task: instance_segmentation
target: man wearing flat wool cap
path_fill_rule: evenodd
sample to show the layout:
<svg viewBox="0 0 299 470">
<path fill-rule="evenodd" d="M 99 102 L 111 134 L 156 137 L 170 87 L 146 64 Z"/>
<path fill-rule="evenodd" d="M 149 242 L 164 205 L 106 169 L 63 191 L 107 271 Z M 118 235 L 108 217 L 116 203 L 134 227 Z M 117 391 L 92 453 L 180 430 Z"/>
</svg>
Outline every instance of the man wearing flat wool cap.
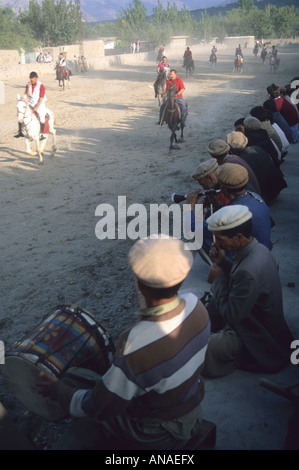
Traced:
<svg viewBox="0 0 299 470">
<path fill-rule="evenodd" d="M 272 223 L 269 209 L 261 196 L 250 190 L 246 187 L 248 180 L 248 173 L 245 167 L 234 163 L 225 163 L 216 170 L 217 178 L 223 193 L 227 197 L 229 206 L 238 205 L 242 205 L 248 207 L 252 214 L 252 234 L 256 239 L 270 250 L 272 249 L 271 234 L 271 225 Z"/>
<path fill-rule="evenodd" d="M 149 238 L 138 240 L 129 250 L 129 263 L 137 279 L 138 287 L 144 297 L 146 306 L 141 306 L 136 313 L 138 319 L 136 324 L 130 327 L 120 335 L 114 359 L 110 369 L 98 380 L 93 391 L 75 388 L 48 376 L 43 371 L 42 376 L 46 378 L 44 385 L 40 384 L 42 390 L 56 400 L 73 416 L 80 417 L 89 416 L 95 419 L 103 442 L 98 444 L 98 449 L 170 450 L 182 448 L 198 431 L 202 421 L 201 402 L 204 397 L 204 383 L 201 374 L 204 364 L 205 353 L 210 336 L 210 324 L 208 312 L 198 298 L 191 293 L 179 295 L 178 290 L 191 269 L 193 262 L 193 254 L 187 249 L 182 241 L 160 235 L 153 235 Z"/>
<path fill-rule="evenodd" d="M 208 229 L 212 231 L 215 237 L 215 241 L 209 253 L 211 258 L 216 263 L 210 267 L 209 278 L 212 283 L 211 289 L 213 296 L 207 308 L 210 316 L 212 332 L 205 359 L 205 367 L 203 373 L 205 377 L 219 377 L 230 373 L 237 368 L 249 371 L 264 373 L 271 373 L 279 371 L 289 363 L 290 347 L 293 337 L 284 318 L 281 286 L 278 274 L 277 263 L 269 250 L 252 236 L 252 214 L 246 205 L 224 206 L 207 219 Z M 232 261 L 225 257 L 225 251 L 234 253 Z"/>
</svg>

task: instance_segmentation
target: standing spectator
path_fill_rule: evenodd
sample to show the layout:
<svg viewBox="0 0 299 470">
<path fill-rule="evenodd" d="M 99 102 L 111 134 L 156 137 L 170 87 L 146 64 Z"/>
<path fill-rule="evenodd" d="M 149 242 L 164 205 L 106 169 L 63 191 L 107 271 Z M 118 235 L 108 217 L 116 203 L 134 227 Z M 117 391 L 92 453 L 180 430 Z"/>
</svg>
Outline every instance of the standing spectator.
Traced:
<svg viewBox="0 0 299 470">
<path fill-rule="evenodd" d="M 84 72 L 87 72 L 88 71 L 87 66 L 87 62 L 86 57 L 82 56 L 81 57 L 83 65 Z"/>
<path fill-rule="evenodd" d="M 78 62 L 79 70 L 80 72 L 84 73 L 84 70 L 82 58 L 79 56 L 78 58 Z"/>
</svg>

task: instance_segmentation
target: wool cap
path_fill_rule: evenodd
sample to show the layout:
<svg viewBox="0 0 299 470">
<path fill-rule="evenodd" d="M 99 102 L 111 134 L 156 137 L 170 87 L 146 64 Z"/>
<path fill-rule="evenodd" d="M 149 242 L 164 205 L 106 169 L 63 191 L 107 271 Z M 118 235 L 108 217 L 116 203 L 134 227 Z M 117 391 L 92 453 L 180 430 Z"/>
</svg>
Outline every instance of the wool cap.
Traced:
<svg viewBox="0 0 299 470">
<path fill-rule="evenodd" d="M 242 133 L 244 132 L 233 131 L 228 134 L 227 135 L 226 139 L 228 144 L 233 149 L 243 149 L 247 146 L 248 142 L 248 141 L 247 137 Z"/>
<path fill-rule="evenodd" d="M 249 177 L 247 169 L 243 166 L 235 163 L 225 163 L 216 170 L 216 173 L 219 184 L 225 188 L 232 189 L 238 189 L 243 187 L 247 184 Z"/>
<path fill-rule="evenodd" d="M 244 125 L 245 129 L 254 130 L 258 130 L 262 128 L 261 123 L 257 118 L 253 117 L 246 117 L 244 121 Z"/>
<path fill-rule="evenodd" d="M 225 206 L 218 210 L 206 220 L 208 226 L 208 230 L 213 232 L 222 231 L 228 230 L 241 225 L 247 221 L 252 218 L 252 214 L 249 210 L 247 206 L 241 205 L 234 205 L 230 206 Z"/>
<path fill-rule="evenodd" d="M 213 139 L 209 144 L 207 148 L 208 152 L 214 157 L 227 153 L 230 149 L 229 145 L 223 140 L 221 139 Z"/>
<path fill-rule="evenodd" d="M 218 164 L 216 159 L 210 158 L 210 159 L 204 162 L 203 162 L 197 166 L 192 175 L 193 180 L 199 180 L 203 178 L 209 174 L 210 173 L 214 171 L 218 168 Z"/>
<path fill-rule="evenodd" d="M 129 263 L 134 274 L 144 285 L 155 288 L 166 288 L 174 286 L 178 284 L 184 280 L 190 271 L 193 264 L 193 255 L 191 251 L 186 249 L 184 243 L 180 240 L 164 235 L 151 235 L 151 237 L 138 240 L 131 248 L 128 255 Z"/>
</svg>

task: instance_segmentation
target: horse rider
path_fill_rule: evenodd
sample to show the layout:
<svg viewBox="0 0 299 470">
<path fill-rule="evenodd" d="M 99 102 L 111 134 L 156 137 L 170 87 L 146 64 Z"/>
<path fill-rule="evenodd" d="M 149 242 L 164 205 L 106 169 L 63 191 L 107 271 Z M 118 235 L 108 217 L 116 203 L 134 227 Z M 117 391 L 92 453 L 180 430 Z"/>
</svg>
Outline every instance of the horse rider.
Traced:
<svg viewBox="0 0 299 470">
<path fill-rule="evenodd" d="M 177 72 L 175 69 L 171 69 L 170 74 L 170 79 L 167 81 L 166 92 L 168 92 L 171 85 L 175 85 L 176 89 L 176 100 L 178 105 L 179 105 L 181 112 L 181 120 L 180 118 L 181 123 L 184 123 L 187 115 L 187 107 L 184 101 L 183 97 L 183 93 L 185 90 L 185 86 L 183 80 L 177 76 Z M 156 124 L 162 124 L 163 119 L 162 118 L 164 115 L 164 111 L 167 104 L 168 99 L 161 105 L 160 112 L 160 118 L 158 123 Z"/>
<path fill-rule="evenodd" d="M 45 123 L 45 118 L 47 111 L 46 105 L 45 104 L 47 100 L 45 88 L 41 81 L 39 81 L 37 73 L 33 71 L 29 75 L 30 81 L 26 86 L 25 94 L 27 95 L 28 103 L 30 107 L 38 117 L 40 122 L 41 130 L 40 140 L 44 140 L 46 137 L 43 135 Z M 19 138 L 23 136 L 21 128 L 21 124 L 19 122 L 19 133 L 13 137 Z"/>
<path fill-rule="evenodd" d="M 165 54 L 165 50 L 163 46 L 161 46 L 159 50 L 157 55 L 157 59 L 155 59 L 159 62 L 161 62 L 163 58 L 163 57 Z"/>
<path fill-rule="evenodd" d="M 169 75 L 170 69 L 169 65 L 167 61 L 167 57 L 165 56 L 164 55 L 160 63 L 158 64 L 157 69 L 157 73 L 163 73 L 167 76 Z"/>
<path fill-rule="evenodd" d="M 160 80 L 162 79 L 162 78 L 164 74 L 166 78 L 168 78 L 170 71 L 170 67 L 167 61 L 167 57 L 163 56 L 162 60 L 160 62 L 157 67 L 157 77 L 154 83 L 155 95 L 155 99 L 157 96 L 157 87 Z"/>
<path fill-rule="evenodd" d="M 272 54 L 275 59 L 277 59 L 278 51 L 275 45 L 273 45 L 271 51 Z"/>
<path fill-rule="evenodd" d="M 236 49 L 235 52 L 235 56 L 236 58 L 239 54 L 243 59 L 243 54 L 242 49 L 240 43 L 239 45 Z"/>
<path fill-rule="evenodd" d="M 184 60 L 183 67 L 187 67 L 186 66 L 188 62 L 188 60 L 192 60 L 192 53 L 189 47 L 188 46 L 184 53 L 183 58 Z"/>
<path fill-rule="evenodd" d="M 280 61 L 280 59 L 278 57 L 278 51 L 275 45 L 273 45 L 270 52 L 270 56 L 271 54 L 272 56 L 275 60 L 278 65 Z"/>
<path fill-rule="evenodd" d="M 66 67 L 66 61 L 64 55 L 63 57 L 63 53 L 60 53 L 58 58 L 58 62 L 59 66 L 67 68 Z"/>
<path fill-rule="evenodd" d="M 212 62 L 212 57 L 215 56 L 215 61 L 217 61 L 217 55 L 216 55 L 218 50 L 217 49 L 215 45 L 214 44 L 211 50 L 210 62 L 211 60 Z"/>
<path fill-rule="evenodd" d="M 58 57 L 58 59 L 56 63 L 56 80 L 58 80 L 58 67 L 62 67 L 61 68 L 65 76 L 67 75 L 66 60 L 62 53 L 60 53 Z"/>
</svg>

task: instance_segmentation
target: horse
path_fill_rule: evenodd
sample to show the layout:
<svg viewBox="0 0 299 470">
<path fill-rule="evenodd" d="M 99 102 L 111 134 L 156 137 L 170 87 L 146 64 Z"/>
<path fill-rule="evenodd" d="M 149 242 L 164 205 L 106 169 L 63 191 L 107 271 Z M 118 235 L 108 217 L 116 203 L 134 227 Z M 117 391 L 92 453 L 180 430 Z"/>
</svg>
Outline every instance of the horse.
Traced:
<svg viewBox="0 0 299 470">
<path fill-rule="evenodd" d="M 242 72 L 243 70 L 243 60 L 242 56 L 238 54 L 234 60 L 234 63 L 233 72 L 237 71 L 238 72 Z"/>
<path fill-rule="evenodd" d="M 47 139 L 47 133 L 50 132 L 53 137 L 52 155 L 53 157 L 57 149 L 56 144 L 56 130 L 54 127 L 54 118 L 52 112 L 48 109 L 43 133 L 46 138 L 40 142 L 40 138 L 41 128 L 39 119 L 29 105 L 27 99 L 26 95 L 22 99 L 18 94 L 17 109 L 17 117 L 18 121 L 21 125 L 22 132 L 25 138 L 26 146 L 26 150 L 28 154 L 34 156 L 38 153 L 40 165 L 43 163 L 43 158 L 42 154 L 44 150 Z M 32 152 L 30 144 L 31 141 L 35 141 L 36 145 L 36 152 Z"/>
<path fill-rule="evenodd" d="M 65 81 L 67 81 L 69 85 L 70 88 L 71 84 L 70 77 L 72 75 L 71 71 L 68 69 L 64 70 L 64 67 L 60 66 L 57 62 L 55 67 L 56 73 L 56 78 L 59 82 L 59 86 L 62 86 L 63 88 L 64 91 L 65 87 Z M 61 84 L 62 81 L 62 85 Z"/>
<path fill-rule="evenodd" d="M 274 74 L 278 68 L 280 61 L 280 59 L 276 57 L 271 53 L 269 54 L 269 58 L 270 74 L 273 70 Z"/>
<path fill-rule="evenodd" d="M 191 76 L 194 71 L 195 68 L 194 61 L 191 57 L 186 57 L 185 68 L 186 66 L 186 76 Z"/>
<path fill-rule="evenodd" d="M 160 109 L 162 103 L 166 100 L 167 95 L 166 90 L 167 80 L 166 76 L 164 72 L 160 72 L 158 75 L 157 79 L 154 86 L 155 90 L 155 97 L 159 98 L 158 99 L 158 105 Z"/>
<path fill-rule="evenodd" d="M 216 66 L 217 61 L 217 57 L 215 53 L 211 53 L 209 61 L 211 62 L 212 69 L 213 68 Z"/>
<path fill-rule="evenodd" d="M 182 143 L 185 142 L 183 134 L 184 127 L 185 127 L 184 123 L 181 119 L 181 110 L 179 105 L 176 99 L 176 86 L 177 85 L 173 84 L 169 86 L 168 94 L 168 98 L 165 104 L 165 107 L 162 115 L 161 122 L 165 121 L 168 125 L 169 129 L 171 130 L 170 145 L 170 150 L 178 150 L 179 147 L 173 145 L 173 141 Z M 181 135 L 179 141 L 175 135 L 177 130 L 181 130 Z"/>
</svg>

